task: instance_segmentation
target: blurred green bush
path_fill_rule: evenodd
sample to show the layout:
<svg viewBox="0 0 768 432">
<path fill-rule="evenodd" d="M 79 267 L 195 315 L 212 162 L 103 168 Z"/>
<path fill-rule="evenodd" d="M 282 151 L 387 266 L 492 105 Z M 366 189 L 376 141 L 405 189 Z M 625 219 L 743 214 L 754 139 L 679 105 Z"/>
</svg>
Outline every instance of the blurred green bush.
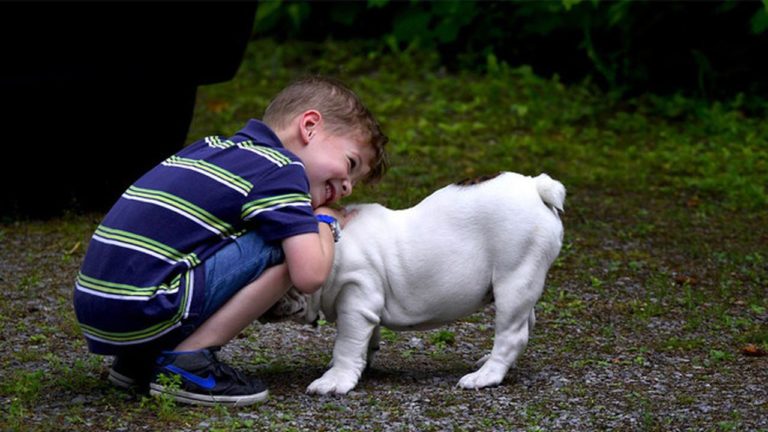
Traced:
<svg viewBox="0 0 768 432">
<path fill-rule="evenodd" d="M 486 67 L 489 54 L 513 66 L 530 65 L 537 74 L 546 76 L 558 75 L 565 83 L 589 80 L 618 96 L 635 95 L 650 92 L 664 94 L 678 93 L 710 99 L 731 98 L 743 93 L 748 98 L 768 96 L 768 62 L 763 61 L 768 51 L 768 1 L 644 2 L 625 0 L 612 1 L 590 0 L 475 2 L 458 0 L 416 1 L 369 0 L 365 2 L 268 1 L 259 3 L 254 32 L 256 37 L 321 41 L 327 39 L 369 39 L 394 51 L 405 50 L 410 47 L 433 48 L 439 52 L 442 64 L 451 70 L 464 69 L 481 70 Z"/>
</svg>

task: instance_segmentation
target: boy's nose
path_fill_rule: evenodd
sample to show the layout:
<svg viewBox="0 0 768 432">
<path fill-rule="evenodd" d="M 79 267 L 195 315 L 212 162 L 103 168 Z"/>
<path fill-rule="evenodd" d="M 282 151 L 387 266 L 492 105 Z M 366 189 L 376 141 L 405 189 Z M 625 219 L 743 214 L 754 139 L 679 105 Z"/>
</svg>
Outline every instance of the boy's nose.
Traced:
<svg viewBox="0 0 768 432">
<path fill-rule="evenodd" d="M 351 194 L 352 190 L 352 185 L 350 181 L 348 180 L 343 180 L 341 186 L 342 197 L 345 197 Z"/>
</svg>

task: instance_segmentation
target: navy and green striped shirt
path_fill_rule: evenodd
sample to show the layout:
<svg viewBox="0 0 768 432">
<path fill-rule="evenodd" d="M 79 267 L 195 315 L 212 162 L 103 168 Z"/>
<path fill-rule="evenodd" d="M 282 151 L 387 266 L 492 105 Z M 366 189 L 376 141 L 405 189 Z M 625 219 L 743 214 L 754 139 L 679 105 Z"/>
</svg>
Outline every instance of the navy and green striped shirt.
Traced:
<svg viewBox="0 0 768 432">
<path fill-rule="evenodd" d="M 300 160 L 284 148 L 275 134 L 260 121 L 252 120 L 232 138 L 209 137 L 189 145 L 151 170 L 125 191 L 94 232 L 76 282 L 74 300 L 77 319 L 92 351 L 101 354 L 116 354 L 137 345 L 156 341 L 181 326 L 185 320 L 196 318 L 204 302 L 205 278 L 203 261 L 247 230 L 255 230 L 268 242 L 278 242 L 288 237 L 319 230 L 311 206 L 307 175 Z"/>
</svg>

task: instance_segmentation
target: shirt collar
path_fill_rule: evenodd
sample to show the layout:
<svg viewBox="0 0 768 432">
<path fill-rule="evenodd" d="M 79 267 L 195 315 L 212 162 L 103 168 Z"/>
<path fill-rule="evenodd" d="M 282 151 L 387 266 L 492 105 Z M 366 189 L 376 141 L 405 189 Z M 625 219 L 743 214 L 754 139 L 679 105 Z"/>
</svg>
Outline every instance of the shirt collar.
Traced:
<svg viewBox="0 0 768 432">
<path fill-rule="evenodd" d="M 271 128 L 261 121 L 256 119 L 252 119 L 247 122 L 244 128 L 235 134 L 235 138 L 243 138 L 233 140 L 237 142 L 245 140 L 251 140 L 260 144 L 266 144 L 275 147 L 283 147 L 283 146 L 280 140 Z"/>
</svg>

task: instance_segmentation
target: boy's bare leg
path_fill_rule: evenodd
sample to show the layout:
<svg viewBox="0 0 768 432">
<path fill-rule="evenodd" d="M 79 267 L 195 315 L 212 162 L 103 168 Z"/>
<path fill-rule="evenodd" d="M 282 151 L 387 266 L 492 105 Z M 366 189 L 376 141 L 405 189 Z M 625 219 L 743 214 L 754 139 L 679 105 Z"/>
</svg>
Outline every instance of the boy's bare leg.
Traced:
<svg viewBox="0 0 768 432">
<path fill-rule="evenodd" d="M 192 351 L 226 344 L 271 307 L 281 297 L 287 292 L 291 285 L 286 263 L 268 268 L 261 276 L 243 288 L 230 299 L 193 333 L 176 347 L 174 351 Z"/>
</svg>

